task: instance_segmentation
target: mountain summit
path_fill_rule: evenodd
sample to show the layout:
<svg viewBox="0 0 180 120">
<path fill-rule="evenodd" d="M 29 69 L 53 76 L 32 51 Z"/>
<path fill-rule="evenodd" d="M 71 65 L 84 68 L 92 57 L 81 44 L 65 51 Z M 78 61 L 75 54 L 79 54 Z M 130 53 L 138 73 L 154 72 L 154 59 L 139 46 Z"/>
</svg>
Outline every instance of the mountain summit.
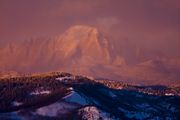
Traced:
<svg viewBox="0 0 180 120">
<path fill-rule="evenodd" d="M 91 63 L 107 64 L 110 63 L 111 58 L 109 49 L 110 49 L 109 41 L 104 37 L 103 36 L 96 28 L 87 26 L 77 25 L 78 26 L 74 26 L 69 29 L 60 37 L 61 41 L 61 49 L 64 59 L 66 59 L 71 58 L 73 61 L 73 58 L 77 59 L 77 61 L 81 60 L 81 63 L 85 64 L 86 62 Z"/>
<path fill-rule="evenodd" d="M 61 35 L 56 37 L 46 38 L 35 38 L 18 43 L 13 43 L 7 44 L 4 48 L 0 48 L 0 54 L 1 58 L 0 63 L 0 71 L 15 71 L 27 73 L 28 72 L 38 72 L 59 71 L 70 72 L 76 74 L 82 74 L 95 77 L 96 78 L 105 78 L 118 80 L 122 80 L 128 82 L 142 84 L 179 84 L 179 80 L 180 76 L 178 72 L 180 68 L 179 64 L 177 65 L 178 62 L 170 62 L 174 60 L 163 60 L 159 59 L 158 62 L 146 62 L 149 61 L 154 61 L 155 57 L 149 57 L 149 52 L 139 49 L 134 49 L 133 45 L 127 46 L 129 45 L 118 44 L 118 47 L 113 41 L 113 39 L 107 39 L 103 33 L 96 28 L 89 26 L 79 25 L 71 27 Z M 131 65 L 127 62 L 130 58 L 130 61 L 137 61 L 137 58 L 140 59 L 141 57 L 140 63 Z M 137 54 L 138 52 L 138 56 L 136 59 Z"/>
<path fill-rule="evenodd" d="M 109 42 L 97 29 L 93 27 L 80 25 L 77 25 L 70 28 L 63 34 L 57 37 L 47 38 L 41 38 L 33 39 L 25 41 L 22 43 L 12 43 L 5 46 L 0 52 L 0 56 L 2 56 L 2 59 L 0 63 L 0 67 L 3 71 L 4 67 L 7 70 L 30 71 L 34 72 L 41 71 L 58 70 L 61 68 L 66 68 L 70 69 L 72 66 L 81 68 L 81 66 L 90 66 L 100 64 L 110 64 L 112 61 L 112 57 L 110 51 L 111 46 Z"/>
</svg>

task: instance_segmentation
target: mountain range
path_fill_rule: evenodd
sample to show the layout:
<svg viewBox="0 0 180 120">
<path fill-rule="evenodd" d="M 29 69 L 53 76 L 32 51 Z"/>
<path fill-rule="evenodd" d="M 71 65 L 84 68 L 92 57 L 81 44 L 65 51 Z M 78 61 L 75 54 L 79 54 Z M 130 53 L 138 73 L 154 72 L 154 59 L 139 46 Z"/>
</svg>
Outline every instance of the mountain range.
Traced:
<svg viewBox="0 0 180 120">
<path fill-rule="evenodd" d="M 76 74 L 81 74 L 93 77 L 97 79 L 110 79 L 122 81 L 129 83 L 138 84 L 145 84 L 152 85 L 150 84 L 171 85 L 175 85 L 180 84 L 180 58 L 169 58 L 161 53 L 156 51 L 154 51 L 134 45 L 128 45 L 125 40 L 119 44 L 113 42 L 113 39 L 107 36 L 96 28 L 91 26 L 80 25 L 76 25 L 71 27 L 66 31 L 62 34 L 54 37 L 43 38 L 33 38 L 17 43 L 10 43 L 1 48 L 0 49 L 0 71 L 14 71 L 24 73 L 35 73 L 39 72 L 60 71 L 70 72 Z"/>
</svg>

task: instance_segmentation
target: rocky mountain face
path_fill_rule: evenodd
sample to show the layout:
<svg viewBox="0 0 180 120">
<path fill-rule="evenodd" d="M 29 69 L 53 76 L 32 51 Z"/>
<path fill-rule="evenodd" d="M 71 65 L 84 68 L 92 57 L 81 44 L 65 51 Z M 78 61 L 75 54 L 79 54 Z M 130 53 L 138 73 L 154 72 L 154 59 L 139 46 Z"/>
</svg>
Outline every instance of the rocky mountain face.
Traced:
<svg viewBox="0 0 180 120">
<path fill-rule="evenodd" d="M 105 37 L 105 35 L 93 27 L 87 26 L 78 25 L 70 28 L 63 34 L 59 36 L 48 38 L 39 38 L 27 40 L 23 42 L 19 43 L 11 43 L 7 45 L 0 49 L 0 71 L 6 71 L 31 72 L 38 72 L 55 71 L 57 70 L 75 73 L 76 74 L 82 74 L 99 78 L 105 78 L 121 80 L 128 82 L 136 83 L 141 84 L 175 84 L 179 83 L 180 76 L 178 71 L 180 70 L 180 65 L 179 63 L 180 59 L 172 60 L 162 57 L 161 54 L 155 54 L 152 52 L 142 48 L 135 47 L 132 45 L 126 45 L 123 43 L 119 46 L 113 42 L 110 38 Z"/>
<path fill-rule="evenodd" d="M 32 39 L 27 41 L 25 41 L 22 43 L 13 43 L 9 44 L 2 49 L 1 49 L 0 53 L 1 57 L 1 61 L 0 63 L 1 69 L 5 69 L 10 70 L 10 69 L 24 71 L 24 70 L 31 71 L 39 71 L 56 69 L 62 67 L 66 67 L 76 65 L 88 65 L 88 66 L 96 64 L 109 64 L 111 61 L 112 56 L 111 58 L 109 51 L 110 47 L 108 41 L 100 34 L 96 28 L 84 26 L 74 26 L 68 30 L 62 35 L 57 37 L 49 38 Z"/>
</svg>

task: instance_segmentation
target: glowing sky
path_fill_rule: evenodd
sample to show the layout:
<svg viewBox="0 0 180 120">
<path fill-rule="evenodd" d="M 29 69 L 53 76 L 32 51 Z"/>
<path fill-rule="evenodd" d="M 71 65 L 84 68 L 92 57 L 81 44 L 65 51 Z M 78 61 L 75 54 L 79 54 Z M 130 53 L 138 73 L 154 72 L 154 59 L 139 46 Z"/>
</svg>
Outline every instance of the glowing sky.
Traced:
<svg viewBox="0 0 180 120">
<path fill-rule="evenodd" d="M 65 31 L 69 27 L 76 24 L 85 24 L 94 26 L 100 29 L 110 36 L 111 36 L 118 41 L 124 39 L 126 39 L 142 46 L 155 48 L 160 49 L 169 55 L 180 56 L 179 52 L 180 50 L 180 0 L 0 0 L 0 42 L 1 46 L 10 41 L 18 41 L 26 39 L 31 37 L 44 36 L 51 36 L 58 35 Z"/>
</svg>

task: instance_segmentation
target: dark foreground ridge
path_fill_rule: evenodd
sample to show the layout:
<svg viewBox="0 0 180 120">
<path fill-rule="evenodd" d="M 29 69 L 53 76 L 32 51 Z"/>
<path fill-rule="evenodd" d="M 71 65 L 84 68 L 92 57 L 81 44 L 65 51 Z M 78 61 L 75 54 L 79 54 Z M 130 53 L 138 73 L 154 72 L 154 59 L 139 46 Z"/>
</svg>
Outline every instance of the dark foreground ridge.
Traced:
<svg viewBox="0 0 180 120">
<path fill-rule="evenodd" d="M 127 119 L 137 120 L 150 119 L 167 119 L 178 120 L 180 117 L 180 107 L 179 103 L 180 99 L 180 87 L 154 86 L 135 86 L 127 84 L 121 82 L 106 80 L 97 80 L 82 76 L 76 76 L 66 73 L 54 72 L 54 73 L 35 75 L 22 77 L 10 78 L 5 78 L 0 80 L 0 120 L 21 120 L 25 119 L 30 120 L 37 120 L 41 119 L 46 120 L 88 120 L 101 120 L 108 119 L 112 120 Z"/>
</svg>

